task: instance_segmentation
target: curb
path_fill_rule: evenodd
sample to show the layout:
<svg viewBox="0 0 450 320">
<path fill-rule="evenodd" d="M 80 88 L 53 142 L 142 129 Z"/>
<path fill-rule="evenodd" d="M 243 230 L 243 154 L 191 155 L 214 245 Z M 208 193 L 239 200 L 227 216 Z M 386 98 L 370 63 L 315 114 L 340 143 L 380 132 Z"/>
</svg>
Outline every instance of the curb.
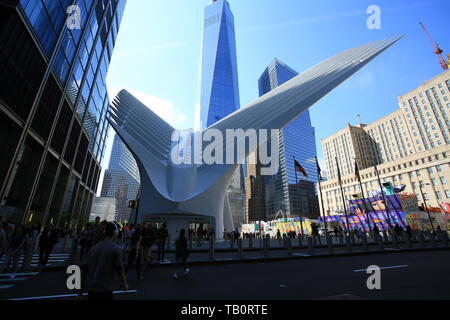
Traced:
<svg viewBox="0 0 450 320">
<path fill-rule="evenodd" d="M 305 259 L 322 258 L 328 258 L 352 256 L 370 255 L 379 254 L 392 254 L 410 252 L 435 251 L 445 251 L 450 250 L 450 246 L 446 247 L 424 248 L 400 249 L 387 250 L 381 251 L 382 250 L 355 252 L 349 253 L 345 252 L 341 253 L 336 253 L 332 255 L 328 254 L 321 254 L 306 256 L 293 256 L 271 257 L 245 258 L 230 258 L 210 260 L 194 261 L 188 261 L 188 265 L 213 265 L 226 264 L 247 263 L 270 262 L 276 261 Z M 49 272 L 66 269 L 68 264 L 62 265 L 49 266 L 41 269 L 41 272 Z M 173 266 L 173 262 L 163 264 L 154 264 L 149 266 L 147 270 L 155 268 L 162 268 L 170 266 Z"/>
</svg>

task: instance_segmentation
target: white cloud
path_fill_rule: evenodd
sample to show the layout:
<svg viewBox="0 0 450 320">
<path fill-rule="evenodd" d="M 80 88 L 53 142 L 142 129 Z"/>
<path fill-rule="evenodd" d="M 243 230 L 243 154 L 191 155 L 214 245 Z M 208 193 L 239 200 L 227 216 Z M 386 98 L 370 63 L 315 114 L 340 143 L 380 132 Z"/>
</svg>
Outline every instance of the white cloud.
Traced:
<svg viewBox="0 0 450 320">
<path fill-rule="evenodd" d="M 129 92 L 150 109 L 167 122 L 174 127 L 178 124 L 184 122 L 186 119 L 186 115 L 177 107 L 171 101 L 154 96 L 134 89 L 128 88 L 122 88 Z M 112 87 L 108 89 L 111 102 L 116 95 L 121 89 Z"/>
</svg>

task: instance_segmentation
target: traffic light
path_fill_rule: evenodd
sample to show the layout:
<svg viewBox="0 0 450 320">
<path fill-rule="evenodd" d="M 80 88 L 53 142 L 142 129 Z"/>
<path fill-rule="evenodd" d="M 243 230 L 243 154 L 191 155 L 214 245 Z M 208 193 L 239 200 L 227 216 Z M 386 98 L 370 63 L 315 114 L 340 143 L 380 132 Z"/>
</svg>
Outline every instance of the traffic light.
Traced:
<svg viewBox="0 0 450 320">
<path fill-rule="evenodd" d="M 138 201 L 136 200 L 130 200 L 128 206 L 129 208 L 136 209 L 137 207 Z"/>
</svg>

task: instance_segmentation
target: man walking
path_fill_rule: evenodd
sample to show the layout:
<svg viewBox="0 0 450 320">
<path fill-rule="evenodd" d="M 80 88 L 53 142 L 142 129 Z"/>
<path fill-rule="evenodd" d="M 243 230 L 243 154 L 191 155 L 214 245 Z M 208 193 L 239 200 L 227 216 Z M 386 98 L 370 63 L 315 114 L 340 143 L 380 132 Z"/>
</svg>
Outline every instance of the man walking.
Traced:
<svg viewBox="0 0 450 320">
<path fill-rule="evenodd" d="M 117 237 L 119 232 L 116 225 L 112 223 L 108 223 L 105 228 L 105 238 L 90 249 L 87 257 L 87 261 L 85 267 L 85 280 L 82 286 L 88 290 L 88 300 L 112 300 L 114 290 L 120 287 L 124 290 L 128 290 L 128 285 L 126 279 L 122 258 L 122 251 L 119 245 L 114 242 Z M 82 289 L 78 295 L 82 296 Z"/>
<path fill-rule="evenodd" d="M 40 244 L 39 265 L 41 266 L 45 266 L 48 262 L 49 256 L 52 250 L 54 245 L 58 242 L 58 234 L 54 228 L 54 227 L 51 223 L 48 228 L 42 234 L 40 238 Z"/>
<path fill-rule="evenodd" d="M 167 227 L 165 223 L 163 223 L 161 227 L 159 229 L 157 233 L 157 237 L 158 255 L 158 259 L 160 262 L 160 263 L 164 261 L 165 252 L 165 248 L 166 242 L 168 236 L 168 232 Z"/>
</svg>

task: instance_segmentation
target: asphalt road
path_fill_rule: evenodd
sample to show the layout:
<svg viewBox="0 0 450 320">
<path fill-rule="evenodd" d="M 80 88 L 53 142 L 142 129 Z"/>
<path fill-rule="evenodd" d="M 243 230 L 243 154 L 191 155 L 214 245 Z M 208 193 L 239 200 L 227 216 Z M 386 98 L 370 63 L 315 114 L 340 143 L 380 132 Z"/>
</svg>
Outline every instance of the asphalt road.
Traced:
<svg viewBox="0 0 450 320">
<path fill-rule="evenodd" d="M 390 254 L 383 253 L 378 254 L 338 257 L 323 257 L 267 262 L 206 265 L 193 266 L 189 275 L 181 275 L 178 280 L 172 279 L 173 266 L 151 268 L 145 272 L 145 279 L 138 282 L 134 270 L 130 269 L 129 278 L 130 290 L 137 290 L 136 293 L 120 293 L 115 295 L 115 299 L 186 300 L 236 300 L 249 299 L 256 300 L 339 299 L 450 299 L 450 251 L 402 252 Z M 0 276 L 0 299 L 27 298 L 69 294 L 74 294 L 66 288 L 66 274 L 61 270 L 54 270 L 31 275 L 21 275 L 17 277 L 24 280 L 9 281 L 7 276 Z M 376 265 L 386 269 L 381 269 L 381 290 L 369 290 L 365 284 L 369 276 L 364 270 L 371 265 Z M 75 299 L 72 297 L 57 297 L 61 299 Z"/>
</svg>

